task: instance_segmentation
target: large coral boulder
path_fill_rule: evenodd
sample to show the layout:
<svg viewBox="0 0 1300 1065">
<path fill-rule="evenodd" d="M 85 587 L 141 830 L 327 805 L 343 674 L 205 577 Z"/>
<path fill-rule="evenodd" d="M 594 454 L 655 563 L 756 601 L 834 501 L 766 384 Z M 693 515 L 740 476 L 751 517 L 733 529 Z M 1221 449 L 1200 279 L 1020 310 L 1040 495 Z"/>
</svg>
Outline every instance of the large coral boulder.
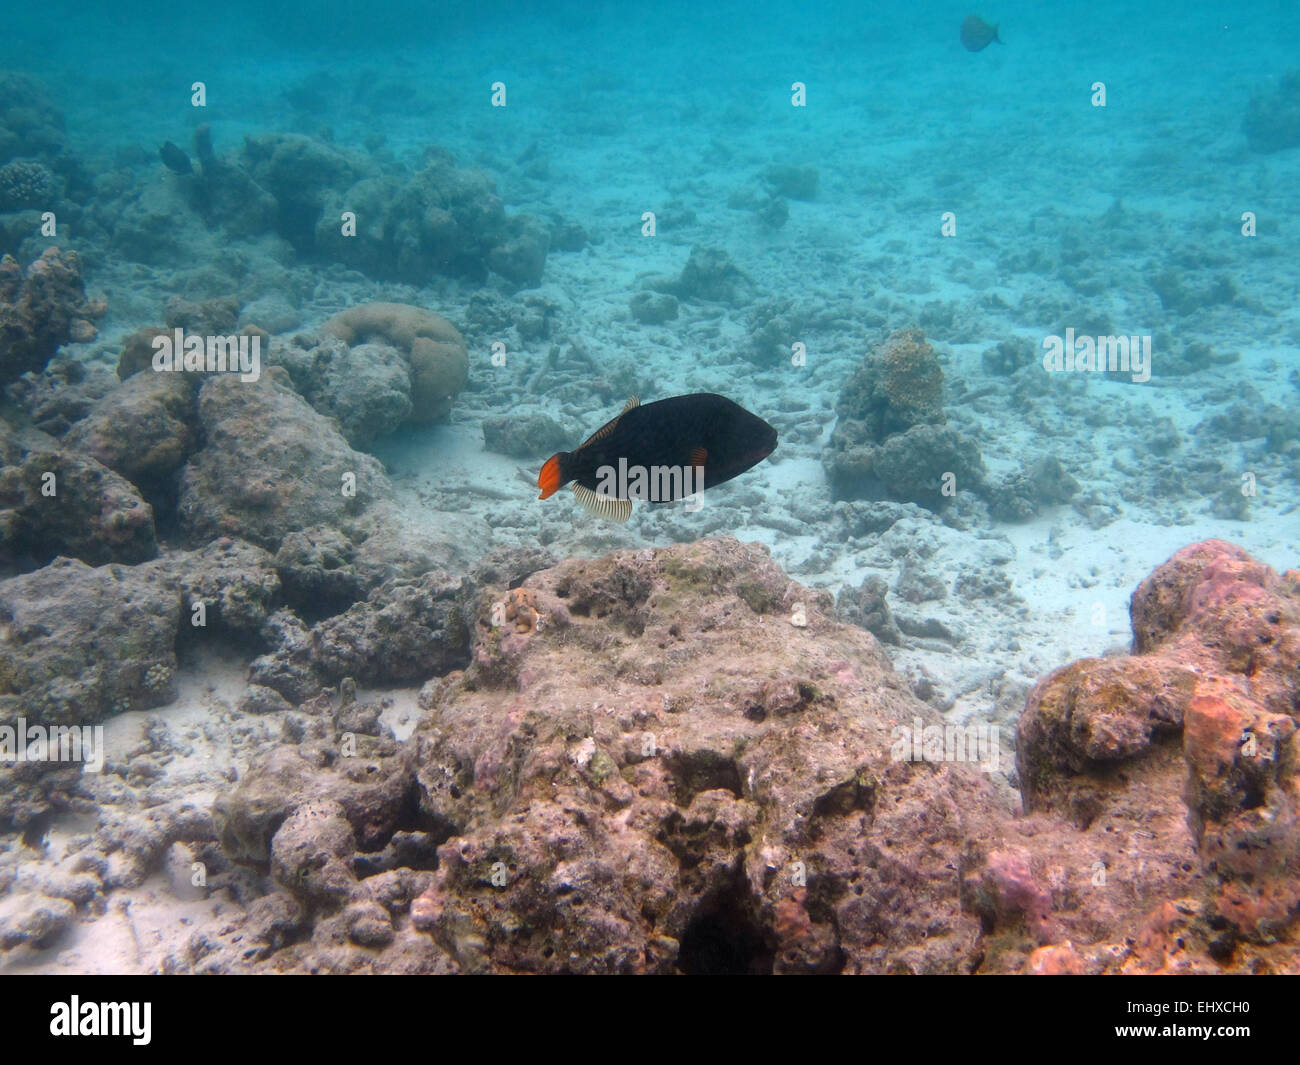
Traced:
<svg viewBox="0 0 1300 1065">
<path fill-rule="evenodd" d="M 0 561 L 26 570 L 44 564 L 61 554 L 93 564 L 112 562 L 133 563 L 151 559 L 157 552 L 153 510 L 129 481 L 77 447 L 66 446 L 34 428 L 16 433 L 0 421 Z"/>
<path fill-rule="evenodd" d="M 96 402 L 85 418 L 73 425 L 63 442 L 76 451 L 90 456 L 134 484 L 153 504 L 175 502 L 178 474 L 184 462 L 198 446 L 196 394 L 198 382 L 192 375 L 138 373 Z"/>
<path fill-rule="evenodd" d="M 0 719 L 7 724 L 20 715 L 32 723 L 89 724 L 123 711 L 153 708 L 174 698 L 176 661 L 174 647 L 179 619 L 180 597 L 142 568 L 112 565 L 95 568 L 63 557 L 41 569 L 0 583 Z"/>
<path fill-rule="evenodd" d="M 596 561 L 569 561 L 483 599 L 474 665 L 428 691 L 429 718 L 418 735 L 423 808 L 432 820 L 454 826 L 427 902 L 429 931 L 464 969 L 591 972 L 964 971 L 977 964 L 978 919 L 961 905 L 957 871 L 973 860 L 1002 812 L 994 785 L 967 765 L 922 765 L 890 757 L 897 729 L 935 716 L 912 698 L 869 633 L 834 622 L 828 597 L 790 582 L 759 545 L 705 541 L 656 552 L 621 552 Z"/>
<path fill-rule="evenodd" d="M 392 489 L 377 460 L 352 450 L 328 418 L 316 413 L 297 393 L 279 382 L 274 371 L 255 382 L 243 382 L 233 375 L 207 379 L 199 392 L 199 427 L 206 445 L 190 459 L 182 471 L 179 510 L 182 526 L 191 539 L 201 544 L 222 535 L 237 536 L 273 551 L 288 533 L 322 524 L 345 526 Z"/>
</svg>

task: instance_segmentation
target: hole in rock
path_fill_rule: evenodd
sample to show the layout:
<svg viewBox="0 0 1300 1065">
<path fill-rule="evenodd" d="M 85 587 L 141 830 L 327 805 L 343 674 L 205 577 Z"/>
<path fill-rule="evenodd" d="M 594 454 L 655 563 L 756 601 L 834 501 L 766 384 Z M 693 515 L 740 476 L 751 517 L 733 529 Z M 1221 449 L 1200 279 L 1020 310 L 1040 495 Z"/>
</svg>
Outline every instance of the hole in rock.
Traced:
<svg viewBox="0 0 1300 1065">
<path fill-rule="evenodd" d="M 754 903 L 741 869 L 733 882 L 719 893 L 704 901 L 682 935 L 677 966 L 686 975 L 760 975 L 773 973 L 774 949 L 769 936 L 757 918 Z"/>
</svg>

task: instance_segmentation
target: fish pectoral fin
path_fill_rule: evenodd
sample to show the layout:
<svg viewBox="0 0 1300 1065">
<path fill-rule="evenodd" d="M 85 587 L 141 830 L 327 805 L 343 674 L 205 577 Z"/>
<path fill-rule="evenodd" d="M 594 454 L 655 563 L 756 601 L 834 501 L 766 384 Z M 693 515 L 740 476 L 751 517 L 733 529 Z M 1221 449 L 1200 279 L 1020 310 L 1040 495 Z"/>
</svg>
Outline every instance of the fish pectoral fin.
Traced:
<svg viewBox="0 0 1300 1065">
<path fill-rule="evenodd" d="M 574 481 L 572 489 L 577 501 L 591 514 L 621 523 L 629 520 L 632 510 L 632 501 L 601 495 Z"/>
<path fill-rule="evenodd" d="M 702 447 L 693 447 L 690 453 L 690 463 L 691 467 L 704 468 L 708 453 L 706 448 Z"/>
</svg>

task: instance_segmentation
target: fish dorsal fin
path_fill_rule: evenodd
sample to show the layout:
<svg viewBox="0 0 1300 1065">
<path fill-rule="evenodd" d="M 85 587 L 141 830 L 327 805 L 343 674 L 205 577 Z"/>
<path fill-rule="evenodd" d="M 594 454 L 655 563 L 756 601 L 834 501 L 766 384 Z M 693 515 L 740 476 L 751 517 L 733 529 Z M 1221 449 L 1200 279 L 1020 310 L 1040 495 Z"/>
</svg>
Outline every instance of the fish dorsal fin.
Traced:
<svg viewBox="0 0 1300 1065">
<path fill-rule="evenodd" d="M 630 410 L 640 405 L 638 396 L 632 396 L 628 400 L 620 414 L 599 429 L 585 440 L 576 450 L 580 450 L 601 439 L 605 438 L 613 432 L 622 417 Z"/>
<path fill-rule="evenodd" d="M 632 511 L 632 501 L 601 495 L 574 481 L 572 485 L 573 493 L 580 504 L 591 514 L 621 523 L 628 520 Z"/>
</svg>

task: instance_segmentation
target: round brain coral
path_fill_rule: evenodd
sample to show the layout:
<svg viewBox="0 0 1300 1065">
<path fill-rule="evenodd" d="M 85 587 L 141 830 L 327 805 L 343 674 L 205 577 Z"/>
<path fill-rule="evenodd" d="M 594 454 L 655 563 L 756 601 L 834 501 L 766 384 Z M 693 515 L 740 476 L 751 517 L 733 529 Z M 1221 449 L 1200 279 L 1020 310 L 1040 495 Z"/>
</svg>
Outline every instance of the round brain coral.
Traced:
<svg viewBox="0 0 1300 1065">
<path fill-rule="evenodd" d="M 341 339 L 350 347 L 369 341 L 383 341 L 398 349 L 406 356 L 411 376 L 412 423 L 425 424 L 447 420 L 454 397 L 468 381 L 468 356 L 463 338 L 451 323 L 437 314 L 412 305 L 376 301 L 351 308 L 328 319 L 323 328 Z"/>
</svg>

